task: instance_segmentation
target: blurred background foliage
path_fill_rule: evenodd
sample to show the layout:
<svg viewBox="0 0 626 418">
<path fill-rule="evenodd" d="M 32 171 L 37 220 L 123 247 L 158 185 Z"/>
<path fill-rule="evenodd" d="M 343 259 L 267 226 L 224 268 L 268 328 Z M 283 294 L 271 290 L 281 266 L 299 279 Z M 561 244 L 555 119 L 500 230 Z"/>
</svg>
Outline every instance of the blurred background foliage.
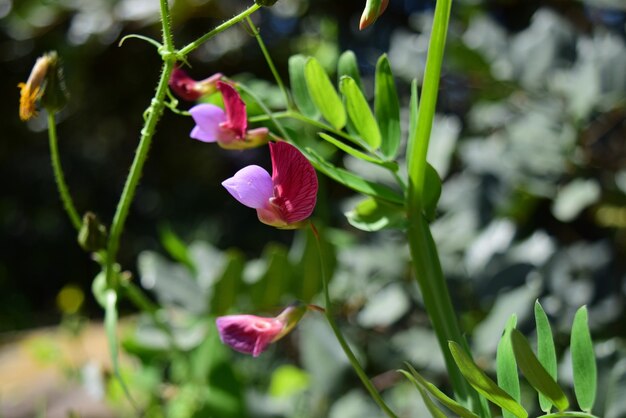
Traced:
<svg viewBox="0 0 626 418">
<path fill-rule="evenodd" d="M 563 359 L 558 379 L 567 383 L 572 375 L 565 349 L 575 309 L 587 303 L 601 373 L 597 415 L 609 418 L 626 417 L 626 361 L 624 300 L 626 293 L 626 6 L 622 0 L 457 0 L 454 5 L 436 123 L 428 158 L 445 182 L 433 231 L 458 312 L 480 365 L 491 371 L 498 339 L 510 314 L 518 315 L 518 328 L 531 333 L 533 301 L 539 297 L 553 324 Z M 138 362 L 126 364 L 125 374 L 136 400 L 155 417 L 378 417 L 321 317 L 309 314 L 295 333 L 256 360 L 236 354 L 219 345 L 210 315 L 232 312 L 272 313 L 295 298 L 315 301 L 320 284 L 319 263 L 310 232 L 277 231 L 259 223 L 253 212 L 234 202 L 219 183 L 250 161 L 269 166 L 266 150 L 231 152 L 190 140 L 191 120 L 166 112 L 159 127 L 123 240 L 119 260 L 161 305 L 172 334 L 163 333 L 149 317 L 133 317 L 124 334 L 124 347 Z M 89 292 L 97 267 L 80 250 L 58 199 L 50 169 L 43 116 L 24 125 L 17 117 L 18 82 L 25 80 L 36 57 L 53 48 L 62 56 L 72 103 L 60 114 L 59 136 L 63 165 L 78 208 L 95 211 L 105 221 L 112 217 L 161 65 L 154 48 L 133 38 L 118 47 L 120 37 L 133 33 L 159 38 L 158 2 L 147 0 L 0 0 L 0 61 L 3 90 L 0 151 L 0 246 L 0 331 L 16 331 L 63 321 L 81 327 L 79 318 L 98 319 L 103 315 Z M 359 199 L 320 175 L 321 190 L 315 219 L 321 225 L 333 278 L 330 289 L 339 309 L 341 323 L 375 381 L 403 417 L 419 417 L 424 408 L 412 388 L 393 372 L 407 360 L 445 387 L 445 369 L 410 272 L 408 252 L 402 235 L 390 229 L 368 235 L 351 227 L 344 216 Z M 371 94 L 376 59 L 388 51 L 406 116 L 410 80 L 422 77 L 434 1 L 391 0 L 389 9 L 373 28 L 357 32 L 362 2 L 283 0 L 253 16 L 284 78 L 290 54 L 312 54 L 331 72 L 341 51 L 350 49 L 356 52 L 366 90 Z M 200 80 L 218 71 L 244 80 L 277 110 L 283 104 L 255 40 L 242 25 L 216 37 L 191 55 L 190 75 Z M 178 0 L 171 2 L 176 45 L 187 43 L 250 4 L 244 1 Z M 361 162 L 346 156 L 344 166 L 371 179 L 394 182 Z M 129 412 L 121 390 L 112 379 L 104 393 L 116 407 L 114 415 Z M 85 382 L 97 383 L 103 376 L 81 373 Z M 315 139 L 314 132 L 300 127 L 298 133 Z"/>
</svg>

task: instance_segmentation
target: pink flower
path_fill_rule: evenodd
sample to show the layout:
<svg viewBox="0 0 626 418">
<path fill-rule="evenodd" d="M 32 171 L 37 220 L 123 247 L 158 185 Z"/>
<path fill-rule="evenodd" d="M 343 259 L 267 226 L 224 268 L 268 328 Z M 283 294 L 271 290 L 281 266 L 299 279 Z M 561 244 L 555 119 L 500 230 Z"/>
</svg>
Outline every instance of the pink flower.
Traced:
<svg viewBox="0 0 626 418">
<path fill-rule="evenodd" d="M 378 10 L 376 10 L 375 4 L 379 2 L 372 0 L 367 0 L 365 8 L 361 17 L 359 29 L 362 30 L 373 24 L 378 17 L 385 11 L 388 5 L 389 0 L 383 0 L 379 4 Z"/>
<path fill-rule="evenodd" d="M 269 132 L 267 128 L 247 129 L 247 123 L 246 106 L 234 87 L 227 83 L 218 81 L 217 88 L 222 94 L 225 110 L 212 104 L 199 104 L 190 109 L 190 113 L 196 124 L 190 134 L 192 138 L 205 142 L 217 142 L 223 149 L 245 149 L 260 146 L 268 142 L 268 136 Z"/>
<path fill-rule="evenodd" d="M 176 93 L 180 97 L 185 100 L 192 101 L 197 101 L 200 97 L 214 93 L 217 89 L 216 84 L 223 76 L 221 73 L 217 73 L 206 79 L 199 81 L 190 78 L 184 70 L 177 66 L 176 66 L 173 71 L 168 82 L 170 89 Z"/>
<path fill-rule="evenodd" d="M 263 317 L 252 315 L 233 315 L 218 317 L 216 321 L 217 328 L 222 342 L 239 352 L 252 355 L 256 358 L 266 349 L 268 345 L 280 339 L 292 330 L 302 317 L 306 311 L 308 306 L 297 303 L 288 307 L 276 317 Z"/>
<path fill-rule="evenodd" d="M 314 210 L 318 188 L 317 176 L 313 167 L 297 148 L 285 142 L 269 143 L 272 163 L 272 177 L 260 166 L 250 165 L 240 170 L 232 177 L 221 183 L 233 197 L 246 206 L 256 209 L 259 220 L 263 223 L 283 229 L 294 229 L 302 226 L 304 220 L 308 218 Z"/>
</svg>

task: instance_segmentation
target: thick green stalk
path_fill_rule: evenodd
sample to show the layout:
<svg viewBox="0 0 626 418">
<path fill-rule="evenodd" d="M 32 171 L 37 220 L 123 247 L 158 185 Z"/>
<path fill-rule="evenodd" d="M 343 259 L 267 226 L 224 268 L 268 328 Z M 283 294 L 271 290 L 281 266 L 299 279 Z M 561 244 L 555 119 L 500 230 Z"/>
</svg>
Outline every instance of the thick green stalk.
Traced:
<svg viewBox="0 0 626 418">
<path fill-rule="evenodd" d="M 73 226 L 79 231 L 83 223 L 75 207 L 68 187 L 65 181 L 64 175 L 61 164 L 59 155 L 55 116 L 54 112 L 48 112 L 48 122 L 49 144 L 51 155 L 51 161 L 57 186 L 64 208 L 68 215 Z"/>
<path fill-rule="evenodd" d="M 238 23 L 245 19 L 261 7 L 257 4 L 254 4 L 248 8 L 238 15 L 234 17 L 223 23 L 201 37 L 194 41 L 190 43 L 178 51 L 179 55 L 184 57 L 197 48 L 209 39 L 233 25 Z"/>
<path fill-rule="evenodd" d="M 422 293 L 425 305 L 442 350 L 453 387 L 456 396 L 467 404 L 473 404 L 477 408 L 478 399 L 461 374 L 452 357 L 448 347 L 448 341 L 454 341 L 462 345 L 464 340 L 460 329 L 441 267 L 438 254 L 428 224 L 423 215 L 423 200 L 426 168 L 427 164 L 426 159 L 430 135 L 435 114 L 438 90 L 452 0 L 437 0 L 424 77 L 416 130 L 410 133 L 407 155 L 409 185 L 406 204 L 409 225 L 407 233 L 416 277 Z M 474 398 L 474 402 L 470 402 L 470 398 Z"/>
<path fill-rule="evenodd" d="M 328 284 L 328 280 L 326 276 L 324 259 L 321 245 L 317 229 L 311 224 L 312 231 L 315 237 L 320 260 L 324 299 L 325 301 L 325 315 L 329 324 L 339 343 L 355 371 L 372 398 L 385 414 L 391 418 L 398 418 L 386 403 L 361 366 L 358 360 L 347 343 L 334 319 L 332 309 L 332 305 L 329 293 Z"/>
</svg>

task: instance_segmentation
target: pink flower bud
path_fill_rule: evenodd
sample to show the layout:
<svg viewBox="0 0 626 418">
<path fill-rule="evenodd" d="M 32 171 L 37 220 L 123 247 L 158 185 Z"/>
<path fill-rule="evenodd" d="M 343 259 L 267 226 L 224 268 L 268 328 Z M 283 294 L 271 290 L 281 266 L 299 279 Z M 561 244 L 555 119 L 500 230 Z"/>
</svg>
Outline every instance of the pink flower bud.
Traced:
<svg viewBox="0 0 626 418">
<path fill-rule="evenodd" d="M 217 82 L 224 76 L 220 73 L 217 73 L 206 79 L 199 81 L 192 79 L 184 70 L 177 66 L 173 70 L 168 83 L 170 88 L 180 97 L 185 100 L 192 101 L 197 101 L 201 96 L 211 94 L 217 91 Z"/>
</svg>

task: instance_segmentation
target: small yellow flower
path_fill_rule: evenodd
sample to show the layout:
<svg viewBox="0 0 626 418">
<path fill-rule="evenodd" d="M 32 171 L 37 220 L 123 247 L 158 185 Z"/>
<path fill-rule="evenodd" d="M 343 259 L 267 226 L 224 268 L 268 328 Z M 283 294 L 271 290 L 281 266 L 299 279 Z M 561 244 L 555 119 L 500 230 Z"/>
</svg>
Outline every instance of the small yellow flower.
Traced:
<svg viewBox="0 0 626 418">
<path fill-rule="evenodd" d="M 21 120 L 26 121 L 37 115 L 37 103 L 43 95 L 45 88 L 45 84 L 49 71 L 54 68 L 57 58 L 56 52 L 50 52 L 37 59 L 35 64 L 26 83 L 19 83 L 18 86 L 20 89 L 20 104 L 19 113 Z"/>
</svg>

